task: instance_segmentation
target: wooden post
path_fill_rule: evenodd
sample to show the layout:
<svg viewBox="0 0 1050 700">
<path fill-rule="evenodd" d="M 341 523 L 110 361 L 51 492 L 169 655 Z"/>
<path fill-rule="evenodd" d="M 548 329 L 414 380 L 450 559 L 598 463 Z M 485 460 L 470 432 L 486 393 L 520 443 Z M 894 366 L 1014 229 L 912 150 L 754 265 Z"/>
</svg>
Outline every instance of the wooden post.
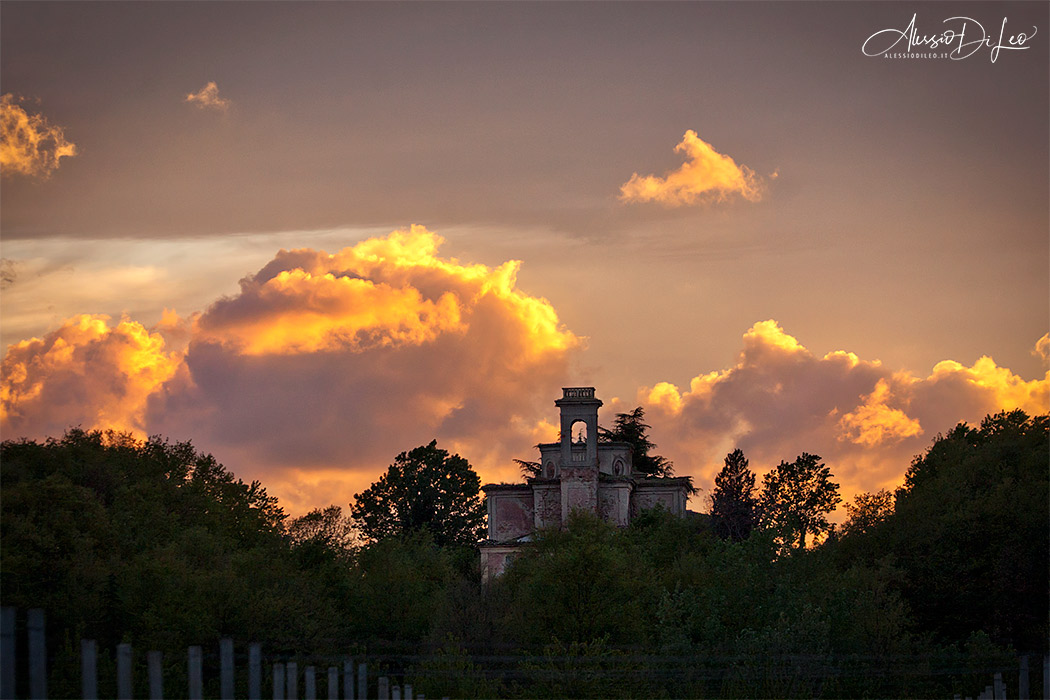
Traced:
<svg viewBox="0 0 1050 700">
<path fill-rule="evenodd" d="M 297 662 L 288 662 L 286 665 L 286 700 L 298 700 L 297 670 Z"/>
<path fill-rule="evenodd" d="M 97 687 L 97 646 L 95 640 L 81 639 L 81 668 L 82 686 L 81 695 L 84 700 L 97 700 L 98 696 Z M 6 694 L 1 697 L 11 697 Z"/>
<path fill-rule="evenodd" d="M 334 666 L 329 666 L 327 673 L 328 680 L 327 687 L 327 694 L 328 700 L 339 700 L 338 668 Z"/>
<path fill-rule="evenodd" d="M 16 611 L 15 607 L 3 607 L 0 611 L 0 697 L 7 698 L 15 698 L 15 681 Z"/>
<path fill-rule="evenodd" d="M 378 689 L 377 696 L 378 700 L 390 700 L 389 681 L 388 677 L 384 676 L 380 676 L 378 679 Z"/>
<path fill-rule="evenodd" d="M 161 651 L 148 651 L 147 656 L 149 687 L 149 694 L 150 700 L 163 700 L 163 656 Z"/>
<path fill-rule="evenodd" d="M 222 638 L 220 641 L 220 696 L 221 700 L 234 700 L 234 655 L 233 640 L 230 638 Z"/>
<path fill-rule="evenodd" d="M 132 648 L 130 644 L 126 643 L 122 643 L 117 645 L 117 696 L 118 700 L 132 700 L 133 695 L 132 676 Z"/>
<path fill-rule="evenodd" d="M 367 663 L 361 663 L 358 667 L 358 686 L 357 700 L 365 700 L 368 696 L 367 667 Z M 1050 668 L 1049 664 L 1046 668 Z"/>
<path fill-rule="evenodd" d="M 285 665 L 282 663 L 275 663 L 273 666 L 273 700 L 284 700 L 285 678 Z"/>
<path fill-rule="evenodd" d="M 29 697 L 34 700 L 38 699 L 43 700 L 47 695 L 46 641 L 45 634 L 45 618 L 43 609 L 36 608 L 29 610 L 27 623 L 28 633 L 29 676 Z"/>
<path fill-rule="evenodd" d="M 316 700 L 316 683 L 315 668 L 313 665 L 305 667 L 304 672 L 305 677 L 304 682 L 304 700 Z"/>
<path fill-rule="evenodd" d="M 355 686 L 354 682 L 355 674 L 354 670 L 355 668 L 352 658 L 349 658 L 344 661 L 343 676 L 343 695 L 346 700 L 353 700 Z"/>
<path fill-rule="evenodd" d="M 203 690 L 202 667 L 202 648 L 199 646 L 190 646 L 188 650 L 188 696 L 190 700 L 202 700 Z"/>
<path fill-rule="evenodd" d="M 262 694 L 261 687 L 262 683 L 261 654 L 261 643 L 254 643 L 249 645 L 249 700 L 261 700 Z"/>
</svg>

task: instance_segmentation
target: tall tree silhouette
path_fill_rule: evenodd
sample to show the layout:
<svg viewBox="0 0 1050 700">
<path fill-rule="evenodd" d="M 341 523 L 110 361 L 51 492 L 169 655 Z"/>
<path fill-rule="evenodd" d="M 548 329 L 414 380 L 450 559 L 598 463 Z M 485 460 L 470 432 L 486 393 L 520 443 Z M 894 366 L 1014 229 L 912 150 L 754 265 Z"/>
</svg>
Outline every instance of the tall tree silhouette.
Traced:
<svg viewBox="0 0 1050 700">
<path fill-rule="evenodd" d="M 757 522 L 757 500 L 754 494 L 755 486 L 755 474 L 748 469 L 749 462 L 741 450 L 737 448 L 725 457 L 724 466 L 715 478 L 715 486 L 711 496 L 711 513 L 715 530 L 721 538 L 739 541 L 747 538 Z"/>
<path fill-rule="evenodd" d="M 841 500 L 838 484 L 830 481 L 830 469 L 820 461 L 820 456 L 804 453 L 790 463 L 782 461 L 778 466 L 764 476 L 763 489 L 759 502 L 762 522 L 778 531 L 785 547 L 795 546 L 804 550 L 807 536 L 828 532 L 831 527 L 826 517 Z"/>
<path fill-rule="evenodd" d="M 437 447 L 436 439 L 429 444 L 398 455 L 386 473 L 367 490 L 354 496 L 351 515 L 363 537 L 372 542 L 388 537 L 427 530 L 439 546 L 456 544 L 475 545 L 482 535 L 486 511 L 484 502 L 480 498 L 480 479 L 467 460 Z"/>
</svg>

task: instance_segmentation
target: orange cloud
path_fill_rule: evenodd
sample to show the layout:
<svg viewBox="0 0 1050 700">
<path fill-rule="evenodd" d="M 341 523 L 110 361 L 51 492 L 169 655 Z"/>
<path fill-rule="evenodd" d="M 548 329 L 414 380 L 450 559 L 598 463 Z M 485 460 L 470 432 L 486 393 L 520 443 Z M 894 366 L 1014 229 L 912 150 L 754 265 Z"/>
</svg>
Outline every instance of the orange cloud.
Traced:
<svg viewBox="0 0 1050 700">
<path fill-rule="evenodd" d="M 886 369 L 876 360 L 863 360 L 851 352 L 837 351 L 818 357 L 773 321 L 758 322 L 743 335 L 743 348 L 734 367 L 695 376 L 686 391 L 664 381 L 639 393 L 661 453 L 671 457 L 682 472 L 692 474 L 701 488 L 709 489 L 726 453 L 740 446 L 759 473 L 804 451 L 820 454 L 836 475 L 847 501 L 856 493 L 897 486 L 913 455 L 924 452 L 932 435 L 948 430 L 962 420 L 973 424 L 989 413 L 1019 408 L 1033 415 L 1047 412 L 1050 395 L 1050 372 L 1042 379 L 1027 381 L 985 356 L 969 367 L 950 361 L 938 363 L 927 378 Z"/>
<path fill-rule="evenodd" d="M 437 438 L 442 446 L 467 456 L 485 479 L 515 478 L 517 469 L 510 458 L 528 456 L 561 385 L 570 378 L 569 362 L 583 341 L 563 327 L 548 301 L 524 293 L 515 285 L 519 263 L 512 260 L 494 268 L 439 256 L 442 239 L 419 225 L 330 254 L 314 250 L 281 251 L 257 273 L 241 281 L 239 294 L 216 302 L 197 319 L 185 362 L 186 372 L 172 380 L 150 402 L 150 425 L 156 432 L 198 440 L 230 463 L 248 464 L 292 502 L 308 503 L 318 492 L 345 504 L 355 491 L 367 486 L 397 453 Z M 290 468 L 326 476 L 319 481 L 287 477 Z M 321 484 L 344 484 L 345 492 L 325 491 Z"/>
<path fill-rule="evenodd" d="M 561 328 L 554 310 L 547 301 L 528 296 L 515 288 L 519 261 L 510 261 L 492 270 L 485 265 L 465 265 L 436 256 L 443 239 L 418 225 L 380 239 L 370 239 L 333 255 L 307 250 L 283 251 L 257 275 L 241 281 L 241 293 L 235 298 L 218 302 L 199 319 L 197 340 L 216 342 L 248 355 L 305 353 L 341 351 L 362 352 L 375 348 L 425 344 L 444 334 L 464 334 L 470 329 L 472 318 L 489 304 L 497 304 L 530 331 L 531 342 L 512 360 L 530 362 L 552 351 L 563 352 L 578 344 L 578 338 Z"/>
<path fill-rule="evenodd" d="M 655 201 L 670 207 L 695 204 L 706 201 L 724 201 L 736 194 L 750 201 L 758 201 L 762 196 L 760 180 L 751 169 L 743 165 L 739 165 L 729 156 L 718 153 L 710 144 L 700 139 L 695 131 L 689 129 L 674 150 L 686 154 L 687 160 L 680 168 L 666 173 L 664 177 L 650 175 L 642 176 L 636 173 L 621 187 L 620 196 L 621 201 L 633 203 Z"/>
<path fill-rule="evenodd" d="M 887 404 L 891 397 L 890 384 L 884 379 L 880 378 L 872 392 L 864 398 L 864 403 L 851 412 L 845 414 L 839 422 L 839 427 L 842 431 L 839 439 L 847 439 L 856 444 L 872 447 L 889 442 L 896 442 L 908 437 L 921 435 L 923 431 L 919 422 L 907 416 L 905 412 L 897 408 L 892 408 Z"/>
<path fill-rule="evenodd" d="M 438 254 L 443 239 L 419 225 L 330 254 L 315 250 L 282 250 L 258 272 L 240 281 L 240 292 L 185 320 L 167 310 L 152 333 L 127 319 L 111 329 L 104 316 L 77 316 L 46 337 L 12 345 L 3 361 L 3 429 L 6 435 L 58 435 L 71 425 L 122 429 L 192 440 L 199 449 L 211 452 L 244 478 L 260 478 L 293 510 L 349 502 L 353 494 L 368 486 L 398 453 L 437 438 L 442 446 L 467 456 L 487 481 L 518 477 L 514 457 L 529 457 L 537 440 L 550 438 L 551 403 L 571 377 L 569 363 L 583 341 L 563 326 L 550 303 L 516 288 L 517 260 L 494 267 L 464 263 Z"/>
<path fill-rule="evenodd" d="M 209 81 L 202 89 L 195 93 L 186 94 L 185 101 L 195 104 L 202 109 L 213 109 L 221 111 L 226 111 L 231 104 L 229 100 L 224 98 L 219 97 L 219 90 L 215 81 Z"/>
<path fill-rule="evenodd" d="M 144 417 L 148 397 L 175 374 L 181 361 L 178 353 L 165 352 L 164 338 L 125 318 L 111 328 L 107 316 L 81 315 L 68 320 L 58 329 L 41 338 L 25 340 L 9 347 L 0 366 L 0 426 L 6 438 L 18 435 L 59 435 L 70 426 L 130 431 L 142 438 L 147 432 Z"/>
<path fill-rule="evenodd" d="M 66 140 L 63 129 L 51 123 L 41 114 L 30 114 L 18 103 L 12 94 L 5 94 L 0 97 L 0 169 L 6 175 L 18 174 L 46 178 L 59 166 L 61 157 L 71 157 L 77 154 L 76 144 Z"/>
</svg>

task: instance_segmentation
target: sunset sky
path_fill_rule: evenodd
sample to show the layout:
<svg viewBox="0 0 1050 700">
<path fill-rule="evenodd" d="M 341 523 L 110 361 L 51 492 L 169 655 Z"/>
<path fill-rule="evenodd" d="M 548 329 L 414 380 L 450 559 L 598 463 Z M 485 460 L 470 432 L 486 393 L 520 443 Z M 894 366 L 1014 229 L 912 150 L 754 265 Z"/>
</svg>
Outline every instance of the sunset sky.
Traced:
<svg viewBox="0 0 1050 700">
<path fill-rule="evenodd" d="M 702 489 L 689 506 L 701 511 L 724 455 L 739 445 L 760 473 L 805 451 L 823 456 L 846 495 L 898 485 L 910 459 L 955 424 L 1014 407 L 1038 414 L 1050 409 L 1050 99 L 1050 6 L 1046 3 L 120 3 L 3 2 L 0 6 L 0 87 L 2 107 L 0 262 L 0 428 L 3 438 L 58 436 L 69 426 L 113 428 L 192 441 L 246 480 L 260 479 L 291 513 L 348 501 L 380 475 L 397 453 L 431 441 L 466 456 L 486 482 L 518 479 L 513 457 L 532 458 L 535 443 L 553 439 L 560 386 L 596 386 L 606 426 L 617 412 L 644 405 L 658 449 Z"/>
</svg>

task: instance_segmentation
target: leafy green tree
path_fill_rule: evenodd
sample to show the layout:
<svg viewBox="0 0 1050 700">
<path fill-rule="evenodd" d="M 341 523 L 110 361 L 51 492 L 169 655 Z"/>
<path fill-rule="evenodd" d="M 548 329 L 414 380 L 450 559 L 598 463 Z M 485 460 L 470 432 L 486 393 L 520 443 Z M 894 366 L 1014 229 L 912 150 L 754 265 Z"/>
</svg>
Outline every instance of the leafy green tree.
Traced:
<svg viewBox="0 0 1050 700">
<path fill-rule="evenodd" d="M 429 444 L 398 455 L 386 473 L 366 491 L 355 495 L 351 510 L 351 516 L 364 539 L 371 543 L 388 537 L 422 531 L 429 532 L 438 546 L 457 545 L 475 545 L 482 537 L 486 512 L 484 503 L 480 497 L 480 479 L 467 460 L 437 447 L 436 439 Z"/>
<path fill-rule="evenodd" d="M 795 546 L 800 550 L 805 549 L 807 534 L 816 536 L 831 530 L 827 517 L 841 500 L 838 484 L 831 481 L 831 470 L 820 461 L 820 456 L 804 453 L 790 463 L 783 461 L 763 477 L 763 490 L 759 501 L 762 523 L 778 532 L 784 545 L 788 547 Z"/>
<path fill-rule="evenodd" d="M 882 523 L 886 521 L 894 513 L 894 495 L 888 491 L 884 489 L 874 493 L 868 492 L 858 494 L 854 497 L 854 501 L 845 505 L 847 520 L 842 527 L 842 536 L 856 536 L 871 532 Z"/>
<path fill-rule="evenodd" d="M 915 458 L 905 476 L 904 484 L 896 493 L 896 513 L 888 520 L 884 554 L 892 554 L 904 575 L 904 593 L 921 627 L 949 641 L 962 642 L 976 631 L 983 631 L 997 644 L 1010 644 L 1020 651 L 1045 653 L 1050 613 L 1047 594 L 1050 565 L 1050 483 L 1050 419 L 1046 415 L 1031 417 L 1019 410 L 986 416 L 977 429 L 961 423 L 944 436 L 939 436 L 926 453 Z"/>
<path fill-rule="evenodd" d="M 647 431 L 652 427 L 644 422 L 644 409 L 640 406 L 629 412 L 617 414 L 612 430 L 599 427 L 599 439 L 603 441 L 629 443 L 633 450 L 633 471 L 652 477 L 666 477 L 673 476 L 673 463 L 662 456 L 649 454 L 657 446 L 649 440 Z"/>
<path fill-rule="evenodd" d="M 514 630 L 522 642 L 533 644 L 548 642 L 553 637 L 570 642 L 589 642 L 607 635 L 612 643 L 638 643 L 645 638 L 649 610 L 655 606 L 657 595 L 652 575 L 623 533 L 591 512 L 577 510 L 570 514 L 566 529 L 541 530 L 497 583 L 507 587 L 511 603 L 508 607 L 506 626 Z"/>
<path fill-rule="evenodd" d="M 210 455 L 199 454 L 190 443 L 171 443 L 156 437 L 143 442 L 125 434 L 77 430 L 45 442 L 7 441 L 0 445 L 0 485 L 3 495 L 0 529 L 0 582 L 4 604 L 19 608 L 42 607 L 48 623 L 50 690 L 57 696 L 73 695 L 80 686 L 75 651 L 62 640 L 93 637 L 104 650 L 122 641 L 172 654 L 185 653 L 186 646 L 225 636 L 264 643 L 269 648 L 316 648 L 317 639 L 333 639 L 340 633 L 348 572 L 322 579 L 301 563 L 284 535 L 284 513 L 258 482 L 246 484 L 232 475 Z M 103 682 L 100 693 L 111 696 L 116 690 Z M 135 694 L 145 696 L 146 688 L 136 687 Z"/>
<path fill-rule="evenodd" d="M 755 486 L 755 474 L 748 469 L 748 461 L 741 450 L 737 448 L 726 456 L 723 467 L 715 478 L 715 486 L 711 496 L 711 513 L 716 533 L 724 539 L 742 540 L 747 538 L 757 523 L 757 500 L 754 494 Z"/>
<path fill-rule="evenodd" d="M 316 544 L 332 549 L 337 552 L 350 553 L 354 548 L 353 523 L 351 519 L 343 515 L 341 507 L 337 505 L 331 505 L 323 509 L 315 509 L 302 516 L 293 519 L 288 523 L 287 530 L 289 537 L 294 545 Z"/>
<path fill-rule="evenodd" d="M 356 638 L 386 643 L 418 643 L 428 634 L 444 599 L 443 592 L 455 577 L 453 555 L 448 548 L 437 547 L 430 533 L 424 529 L 382 538 L 360 549 L 353 573 L 355 583 L 351 595 L 351 607 L 356 613 L 349 624 Z M 410 653 L 414 649 L 401 649 Z"/>
</svg>

